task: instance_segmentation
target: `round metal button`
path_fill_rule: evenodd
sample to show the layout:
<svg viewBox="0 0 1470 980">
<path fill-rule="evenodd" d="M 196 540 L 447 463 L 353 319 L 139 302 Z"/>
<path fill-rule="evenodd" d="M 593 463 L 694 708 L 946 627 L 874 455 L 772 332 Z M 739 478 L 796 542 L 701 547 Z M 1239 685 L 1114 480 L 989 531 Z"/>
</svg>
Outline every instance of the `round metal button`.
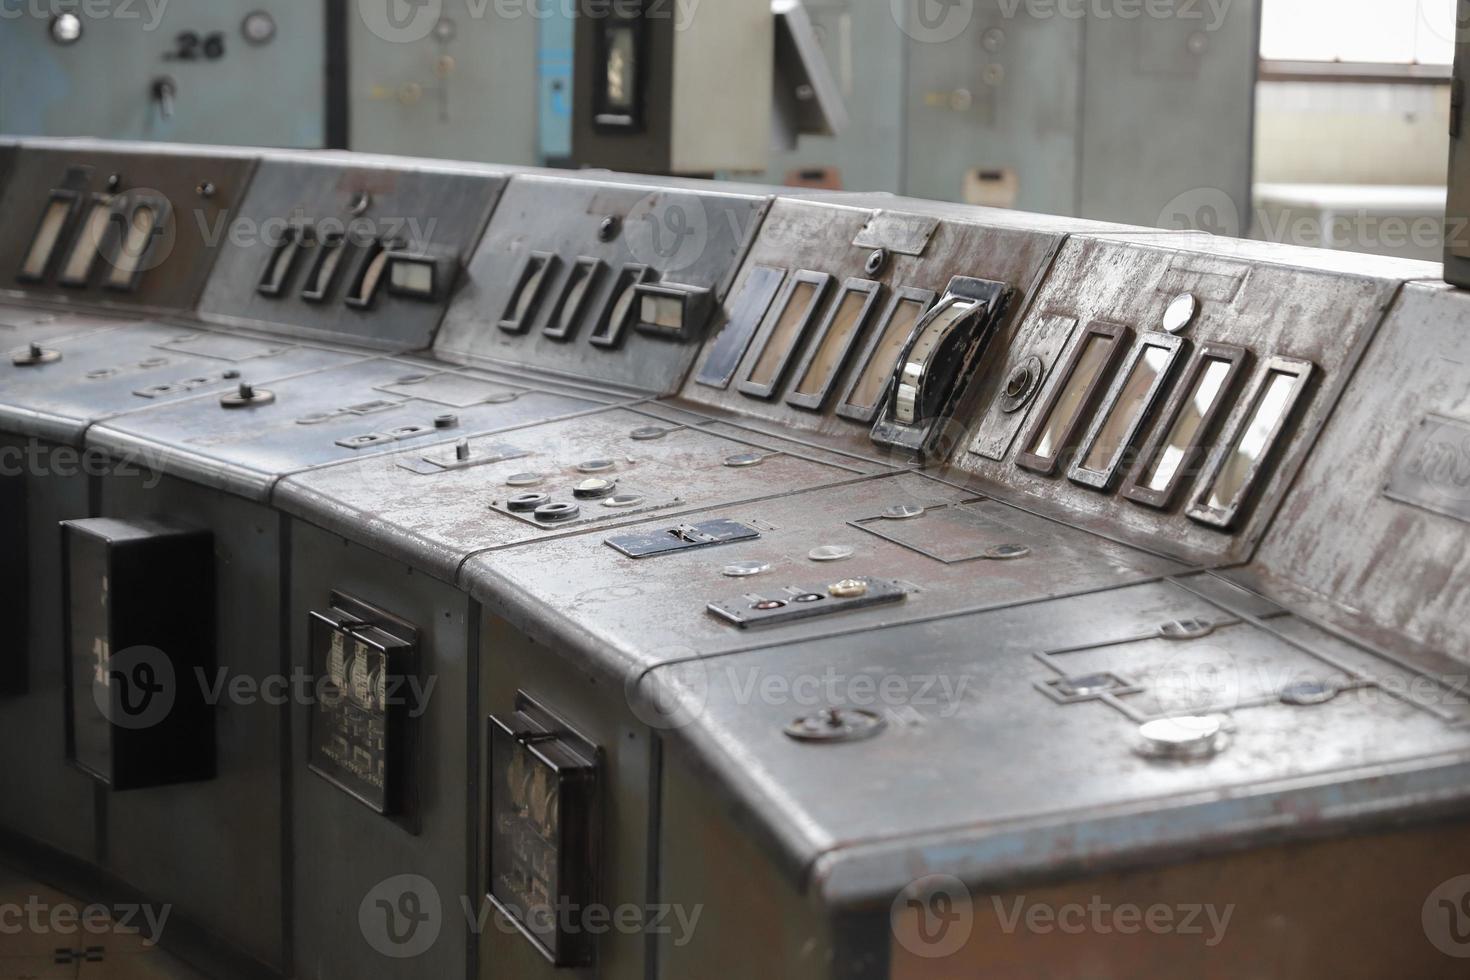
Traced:
<svg viewBox="0 0 1470 980">
<path fill-rule="evenodd" d="M 855 598 L 866 594 L 869 590 L 868 582 L 858 579 L 849 579 L 828 585 L 827 593 L 836 598 Z"/>
<path fill-rule="evenodd" d="M 768 611 L 778 609 L 785 607 L 787 603 L 782 600 L 762 600 L 752 604 L 751 608 L 760 611 Z"/>
<path fill-rule="evenodd" d="M 541 505 L 535 509 L 534 516 L 542 522 L 551 523 L 565 521 L 576 517 L 580 511 L 578 504 L 567 502 L 555 502 Z"/>
<path fill-rule="evenodd" d="M 818 593 L 806 593 L 798 595 L 793 598 L 794 602 L 805 604 L 823 600 L 825 597 Z"/>
<path fill-rule="evenodd" d="M 1174 640 L 1187 640 L 1201 638 L 1208 635 L 1214 631 L 1215 625 L 1208 620 L 1198 619 L 1187 619 L 1164 623 L 1159 628 L 1159 634 L 1162 638 Z"/>
<path fill-rule="evenodd" d="M 583 461 L 577 464 L 576 468 L 579 472 L 586 473 L 592 473 L 603 472 L 612 469 L 615 465 L 615 461 L 611 459 L 601 458 Z"/>
<path fill-rule="evenodd" d="M 534 511 L 538 508 L 550 502 L 550 495 L 543 493 L 533 493 L 529 492 L 515 495 L 509 498 L 506 502 L 507 509 L 514 512 L 521 512 Z"/>
<path fill-rule="evenodd" d="M 62 355 L 60 351 L 42 348 L 39 344 L 32 343 L 25 351 L 19 352 L 12 356 L 12 363 L 17 366 L 25 367 L 53 363 L 62 359 Z"/>
<path fill-rule="evenodd" d="M 886 520 L 905 520 L 915 518 L 925 513 L 926 508 L 921 505 L 910 503 L 902 503 L 889 506 L 879 515 Z"/>
<path fill-rule="evenodd" d="M 728 467 L 747 467 L 757 465 L 763 462 L 765 457 L 763 454 L 752 452 L 731 455 L 724 460 L 724 465 Z"/>
<path fill-rule="evenodd" d="M 1193 320 L 1198 310 L 1198 303 L 1194 296 L 1188 293 L 1177 295 L 1168 306 L 1163 317 L 1163 327 L 1167 332 L 1176 334 L 1185 330 Z"/>
<path fill-rule="evenodd" d="M 540 474 L 525 472 L 512 474 L 505 479 L 506 485 L 513 487 L 535 486 L 543 482 L 544 477 Z"/>
<path fill-rule="evenodd" d="M 1165 759 L 1202 759 L 1218 753 L 1226 744 L 1228 735 L 1225 719 L 1220 715 L 1178 716 L 1147 721 L 1139 727 L 1137 751 L 1146 757 Z"/>
<path fill-rule="evenodd" d="M 458 425 L 459 420 L 457 415 L 451 414 L 444 414 L 434 418 L 434 424 L 435 428 L 442 429 L 452 428 Z"/>
<path fill-rule="evenodd" d="M 1281 690 L 1279 697 L 1283 703 L 1296 706 L 1308 706 L 1326 703 L 1334 699 L 1341 692 L 1337 686 L 1328 682 L 1316 681 L 1305 681 L 1288 685 Z"/>
<path fill-rule="evenodd" d="M 661 439 L 668 435 L 671 430 L 657 426 L 646 426 L 633 429 L 629 434 L 632 439 L 638 441 L 651 441 Z"/>
<path fill-rule="evenodd" d="M 220 401 L 221 406 L 228 409 L 257 405 L 264 405 L 274 402 L 276 396 L 271 392 L 264 389 L 258 389 L 245 382 L 241 382 L 235 392 L 221 396 Z"/>
<path fill-rule="evenodd" d="M 807 555 L 810 560 L 818 562 L 833 562 L 848 559 L 855 553 L 854 549 L 848 546 L 836 545 L 824 545 L 812 549 Z"/>
<path fill-rule="evenodd" d="M 627 493 L 611 495 L 602 501 L 602 506 L 612 508 L 630 508 L 642 503 L 645 499 L 641 494 Z"/>
<path fill-rule="evenodd" d="M 994 560 L 1013 560 L 1028 556 L 1031 552 L 1029 547 L 1016 544 L 1004 544 L 993 547 L 985 552 L 985 557 Z"/>
<path fill-rule="evenodd" d="M 879 734 L 886 726 L 886 720 L 879 714 L 866 710 L 846 708 L 831 708 L 794 720 L 784 730 L 786 735 L 799 741 L 814 742 L 837 742 L 861 740 Z"/>
<path fill-rule="evenodd" d="M 769 563 L 757 561 L 744 561 L 729 564 L 723 567 L 722 574 L 728 577 L 750 577 L 769 571 L 771 567 Z"/>
<path fill-rule="evenodd" d="M 598 499 L 611 495 L 616 487 L 616 481 L 604 478 L 589 478 L 578 483 L 573 489 L 573 495 L 579 499 Z"/>
</svg>

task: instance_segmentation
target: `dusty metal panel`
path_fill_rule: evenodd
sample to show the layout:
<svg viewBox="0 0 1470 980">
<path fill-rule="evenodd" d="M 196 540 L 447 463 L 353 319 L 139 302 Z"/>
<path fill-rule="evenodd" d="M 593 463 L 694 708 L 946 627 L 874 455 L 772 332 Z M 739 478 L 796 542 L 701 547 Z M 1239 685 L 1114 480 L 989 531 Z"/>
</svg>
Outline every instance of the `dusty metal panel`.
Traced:
<svg viewBox="0 0 1470 980">
<path fill-rule="evenodd" d="M 1158 639 L 1163 625 L 1198 619 L 1230 623 L 1223 609 L 1170 582 L 1159 582 L 722 657 L 708 657 L 660 668 L 643 682 L 681 724 L 679 735 L 756 816 L 794 874 L 819 858 L 813 882 L 833 905 L 891 900 L 910 880 L 934 870 L 974 884 L 1020 874 L 1043 877 L 1095 863 L 1142 861 L 1170 846 L 1221 850 L 1344 826 L 1381 810 L 1462 797 L 1470 737 L 1442 697 L 1410 703 L 1391 691 L 1409 676 L 1393 662 L 1359 651 L 1374 676 L 1340 661 L 1332 638 L 1300 625 L 1289 641 L 1272 625 L 1236 623 L 1192 639 Z M 1181 712 L 1222 713 L 1232 731 L 1218 754 L 1188 763 L 1160 763 L 1137 753 L 1140 720 Z M 791 719 L 833 708 L 858 708 L 883 716 L 888 726 L 871 738 L 843 744 L 800 743 L 784 733 Z M 1046 681 L 1078 676 L 1112 670 L 1132 681 L 1137 694 L 1098 692 L 1061 700 L 1046 691 Z M 1336 694 L 1321 703 L 1286 703 L 1289 689 L 1305 680 L 1339 683 Z"/>
<path fill-rule="evenodd" d="M 373 545 L 446 577 L 454 576 L 464 559 L 478 550 L 537 544 L 568 535 L 604 534 L 612 528 L 653 521 L 680 523 L 683 515 L 722 502 L 763 497 L 783 487 L 809 487 L 851 480 L 876 469 L 826 454 L 808 455 L 801 446 L 707 425 L 675 423 L 682 413 L 614 408 L 572 418 L 471 438 L 471 455 L 509 448 L 525 455 L 465 468 L 421 468 L 425 450 L 417 447 L 357 462 L 314 469 L 280 482 L 275 499 L 280 507 L 350 537 L 363 538 L 368 531 Z M 545 527 L 506 511 L 505 501 L 520 493 L 545 493 L 551 500 L 577 503 L 581 513 L 559 526 Z M 617 481 L 614 495 L 578 500 L 573 488 L 590 477 Z M 726 461 L 751 454 L 763 460 L 758 465 L 731 466 Z M 432 458 L 444 456 L 443 446 L 429 448 Z M 643 498 L 632 503 L 617 499 L 624 494 Z"/>
<path fill-rule="evenodd" d="M 255 156 L 247 151 L 169 147 L 142 152 L 106 144 L 24 146 L 15 160 L 0 206 L 13 233 L 0 242 L 0 281 L 6 289 L 64 304 L 192 310 L 201 297 L 220 249 L 217 236 L 240 207 L 255 167 Z M 100 238 L 87 235 L 84 225 L 92 208 L 109 202 L 125 209 L 113 218 L 132 220 L 139 204 L 151 204 L 149 195 L 155 195 L 170 206 L 143 252 L 116 237 L 116 228 Z M 58 199 L 66 212 L 48 262 L 42 264 L 35 279 L 20 279 L 44 217 Z M 62 286 L 59 280 L 74 246 L 102 245 L 84 285 Z M 129 249 L 139 258 L 139 276 L 129 289 L 109 288 L 106 278 Z"/>
<path fill-rule="evenodd" d="M 1411 284 L 1402 291 L 1296 484 L 1289 493 L 1249 572 L 1338 624 L 1390 649 L 1406 640 L 1463 660 L 1470 636 L 1466 613 L 1470 598 L 1470 519 L 1464 505 L 1470 498 L 1470 343 L 1464 331 L 1470 296 L 1441 285 Z"/>
<path fill-rule="evenodd" d="M 229 944 L 278 969 L 285 961 L 282 913 L 284 822 L 281 771 L 287 710 L 268 696 L 268 680 L 281 675 L 285 661 L 281 645 L 282 518 L 272 511 L 229 494 L 154 475 L 113 475 L 102 478 L 99 505 L 101 516 L 135 518 L 165 514 L 179 523 L 210 529 L 214 535 L 216 588 L 216 667 L 214 676 L 179 673 L 175 684 L 205 685 L 205 698 L 215 703 L 217 775 L 212 780 L 108 795 L 106 869 L 155 900 L 173 903 Z"/>
<path fill-rule="evenodd" d="M 378 358 L 276 382 L 260 389 L 274 396 L 272 401 L 227 409 L 216 396 L 195 397 L 100 423 L 88 431 L 88 443 L 115 453 L 156 460 L 161 468 L 262 500 L 279 476 L 319 465 L 380 453 L 412 443 L 415 448 L 595 408 L 598 402 L 535 388 L 480 372 L 435 370 L 425 362 Z M 444 375 L 466 382 L 447 396 L 436 378 Z M 479 387 L 478 402 L 464 406 L 465 387 Z M 435 426 L 440 416 L 453 416 L 454 422 L 443 429 Z"/>
<path fill-rule="evenodd" d="M 390 167 L 370 161 L 350 162 L 340 159 L 269 155 L 262 161 L 247 196 L 224 226 L 219 261 L 199 305 L 205 318 L 256 323 L 296 336 L 334 337 L 389 350 L 416 350 L 430 346 L 454 286 L 505 184 L 504 176 L 447 167 Z M 443 260 L 446 279 L 433 300 L 396 296 L 384 286 L 365 309 L 344 302 L 353 281 L 367 270 L 375 242 L 397 240 L 409 252 L 429 252 Z M 309 302 L 300 295 L 309 273 L 305 261 L 298 262 L 280 295 L 266 295 L 258 289 L 268 266 L 292 225 L 309 224 L 317 234 L 345 236 L 341 267 L 334 283 L 320 302 Z"/>
<path fill-rule="evenodd" d="M 243 381 L 261 384 L 362 359 L 368 355 L 303 346 L 277 338 L 203 333 L 166 324 L 137 323 L 56 340 L 31 340 L 61 355 L 58 360 L 21 366 L 8 357 L 0 361 L 0 423 L 10 430 L 75 444 L 90 424 L 117 415 L 153 407 L 183 398 L 226 393 Z"/>
<path fill-rule="evenodd" d="M 1066 521 L 1194 561 L 1227 562 L 1244 559 L 1261 536 L 1292 475 L 1301 464 L 1402 280 L 1398 276 L 1420 266 L 1364 263 L 1309 251 L 1178 236 L 1101 236 L 1069 239 L 1003 359 L 995 361 L 980 384 L 971 431 L 950 462 L 1008 498 L 1020 499 Z M 1252 490 L 1254 508 L 1244 510 L 1230 533 L 1188 518 L 1184 512 L 1203 481 L 1195 463 L 1169 507 L 1161 509 L 1136 503 L 1114 490 L 1077 485 L 1066 477 L 1066 462 L 1100 407 L 1084 403 L 1075 432 L 1063 440 L 1054 477 L 1033 472 L 1014 463 L 1037 436 L 1042 416 L 1068 378 L 1067 367 L 1095 324 L 1127 328 L 1125 351 L 1136 336 L 1163 329 L 1168 306 L 1185 294 L 1193 297 L 1194 313 L 1178 334 L 1187 340 L 1185 356 L 1174 361 L 1176 379 L 1194 350 L 1209 341 L 1244 348 L 1254 356 L 1248 378 L 1262 377 L 1270 358 L 1284 355 L 1313 363 L 1315 379 L 1301 408 L 1265 457 L 1271 465 Z M 1057 318 L 1077 321 L 1071 340 L 1029 399 L 1013 412 L 1026 418 L 1003 460 L 988 459 L 995 442 L 988 437 L 995 416 L 1008 414 L 1006 385 L 1047 340 Z M 1234 389 L 1221 395 L 1234 413 L 1222 428 L 1205 436 L 1204 450 L 1220 449 L 1250 407 Z M 1138 449 L 1150 431 L 1165 424 L 1157 404 L 1146 415 L 1113 486 L 1138 471 Z M 1123 369 L 1112 366 L 1099 375 L 1104 382 L 1120 377 Z"/>
<path fill-rule="evenodd" d="M 0 825 L 88 862 L 98 860 L 93 782 L 67 763 L 65 746 L 61 568 L 61 520 L 90 517 L 87 479 L 79 470 L 74 456 L 57 455 L 62 446 L 0 435 L 0 482 L 24 484 L 25 551 L 5 555 L 6 565 L 19 565 L 29 583 L 24 614 L 15 626 L 25 631 L 7 651 L 7 658 L 24 658 L 25 690 L 14 697 L 0 697 L 0 770 L 4 789 L 0 794 Z"/>
<path fill-rule="evenodd" d="M 1032 229 L 1024 218 L 1002 218 L 993 223 L 970 210 L 938 207 L 910 213 L 905 202 L 872 200 L 872 208 L 778 199 L 763 223 L 726 305 L 733 314 L 747 282 L 765 268 L 785 274 L 788 280 L 803 271 L 830 275 L 838 286 L 853 278 L 881 284 L 874 311 L 857 329 L 857 341 L 839 363 L 825 397 L 815 410 L 793 406 L 787 399 L 800 382 L 794 370 L 765 398 L 741 389 L 763 353 L 764 328 L 749 340 L 730 383 L 722 389 L 700 380 L 699 373 L 720 344 L 722 334 L 712 334 L 681 394 L 685 401 L 744 415 L 781 428 L 812 431 L 831 443 L 876 454 L 886 452 L 869 441 L 869 424 L 840 416 L 836 410 L 863 367 L 868 343 L 880 330 L 885 309 L 905 288 L 942 293 L 953 276 L 962 275 L 1000 281 L 1017 291 L 1009 306 L 1012 312 L 991 343 L 993 350 L 1003 350 L 1064 235 L 1059 225 Z M 816 323 L 792 349 L 791 366 L 801 363 L 801 354 L 818 346 Z M 840 289 L 833 287 L 819 301 L 818 322 L 839 303 Z M 768 325 L 780 315 L 780 292 L 762 320 Z M 876 269 L 869 266 L 877 247 L 884 251 Z M 963 419 L 970 410 L 963 402 L 956 417 Z M 912 233 L 915 226 L 932 231 L 927 235 Z"/>
<path fill-rule="evenodd" d="M 682 380 L 707 330 L 701 323 L 688 339 L 661 338 L 628 326 L 615 347 L 592 343 L 592 336 L 619 296 L 619 272 L 629 265 L 645 266 L 653 280 L 711 290 L 718 304 L 765 211 L 766 197 L 731 190 L 626 186 L 597 179 L 517 175 L 512 179 L 469 266 L 466 282 L 448 312 L 434 351 L 451 359 L 487 360 L 662 393 L 673 391 Z M 529 308 L 519 333 L 497 327 L 520 298 L 518 272 L 532 253 L 556 256 L 537 302 Z M 578 311 L 563 321 L 564 299 L 572 287 L 571 274 L 581 258 L 601 261 Z M 708 332 L 719 329 L 718 311 Z"/>
<path fill-rule="evenodd" d="M 416 654 L 421 702 L 411 687 L 404 692 L 423 712 L 411 720 L 413 753 L 407 762 L 409 807 L 403 822 L 375 813 L 307 767 L 308 710 L 313 696 L 293 700 L 290 749 L 292 864 L 291 878 L 295 975 L 320 980 L 344 976 L 419 977 L 426 971 L 442 977 L 465 977 L 471 926 L 460 905 L 474 840 L 467 819 L 473 795 L 467 759 L 471 695 L 470 640 L 475 631 L 468 597 L 449 586 L 299 521 L 291 530 L 289 631 L 291 676 L 311 678 L 307 633 L 309 612 L 328 609 L 333 591 L 343 592 L 409 622 L 420 630 Z M 376 907 L 362 920 L 356 910 L 372 897 L 395 904 L 408 873 L 419 877 L 413 884 L 424 909 L 435 895 L 442 914 L 422 928 L 438 930 L 434 943 L 414 957 L 388 957 L 390 935 L 402 936 L 406 921 L 394 921 Z"/>
<path fill-rule="evenodd" d="M 519 620 L 531 619 L 618 672 L 634 671 L 669 661 L 840 634 L 855 642 L 874 627 L 941 616 L 962 609 L 1002 607 L 1145 581 L 1183 570 L 1180 566 L 916 474 L 899 474 L 713 508 L 679 519 L 688 523 L 724 516 L 761 530 L 760 539 L 641 560 L 629 559 L 604 543 L 605 533 L 587 533 L 557 538 L 536 548 L 514 549 L 473 557 L 465 566 L 464 582 L 483 603 Z M 902 602 L 745 631 L 707 611 L 710 601 L 747 601 L 750 595 L 782 599 L 787 586 L 821 593 L 830 584 L 867 576 L 897 581 L 910 591 Z M 883 515 L 892 507 L 912 504 L 932 508 L 919 516 L 888 518 Z M 725 567 L 747 562 L 769 567 L 755 575 L 729 576 Z M 939 552 L 961 541 L 975 547 L 960 557 Z M 844 559 L 820 561 L 827 546 L 852 552 Z"/>
</svg>

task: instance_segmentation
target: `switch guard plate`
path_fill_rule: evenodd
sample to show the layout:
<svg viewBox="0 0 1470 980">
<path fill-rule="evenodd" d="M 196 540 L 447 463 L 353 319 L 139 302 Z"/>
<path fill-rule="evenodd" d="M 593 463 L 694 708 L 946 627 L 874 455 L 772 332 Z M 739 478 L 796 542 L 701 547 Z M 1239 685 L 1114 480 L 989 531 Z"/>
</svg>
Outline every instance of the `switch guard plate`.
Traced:
<svg viewBox="0 0 1470 980">
<path fill-rule="evenodd" d="M 758 594 L 752 593 L 733 600 L 710 602 L 707 607 L 709 611 L 743 629 L 753 626 L 781 624 L 904 600 L 908 590 L 895 581 L 872 578 L 856 578 L 868 586 L 867 592 L 861 596 L 842 598 L 827 595 L 825 584 L 811 589 L 792 587 L 765 590 Z M 786 604 L 776 609 L 762 610 L 751 608 L 761 600 L 782 600 Z M 796 602 L 795 597 L 808 594 L 822 595 L 821 599 L 808 602 Z"/>
<path fill-rule="evenodd" d="M 630 558 L 643 558 L 760 538 L 759 532 L 745 524 L 725 519 L 718 519 L 694 524 L 683 524 L 673 528 L 665 528 L 639 532 L 607 538 L 604 543 Z"/>
</svg>

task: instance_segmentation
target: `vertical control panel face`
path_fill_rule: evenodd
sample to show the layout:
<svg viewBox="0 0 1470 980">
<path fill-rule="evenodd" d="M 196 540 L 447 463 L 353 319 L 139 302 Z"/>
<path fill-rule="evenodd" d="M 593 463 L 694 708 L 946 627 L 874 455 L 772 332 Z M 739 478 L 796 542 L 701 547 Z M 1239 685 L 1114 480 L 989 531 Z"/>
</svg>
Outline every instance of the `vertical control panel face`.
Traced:
<svg viewBox="0 0 1470 980">
<path fill-rule="evenodd" d="M 408 773 L 412 755 L 409 725 L 420 712 L 411 699 L 410 677 L 415 676 L 418 630 L 389 614 L 338 592 L 332 594 L 329 609 L 310 612 L 310 662 L 316 696 L 310 709 L 308 740 L 310 769 L 371 809 L 383 815 L 404 815 L 411 811 Z"/>
<path fill-rule="evenodd" d="M 585 930 L 565 928 L 568 921 L 580 921 L 580 915 L 597 899 L 598 749 L 524 694 L 519 695 L 512 715 L 488 719 L 489 759 L 488 898 L 550 962 L 557 966 L 585 966 L 593 961 L 592 937 Z"/>
<path fill-rule="evenodd" d="M 0 240 L 0 284 L 49 299 L 192 310 L 202 292 L 220 244 L 213 232 L 222 231 L 242 198 L 255 162 L 247 155 L 158 153 L 128 154 L 99 150 L 33 147 L 18 155 L 0 205 L 11 234 Z"/>
<path fill-rule="evenodd" d="M 116 791 L 213 778 L 215 765 L 214 718 L 199 676 L 210 676 L 214 666 L 215 617 L 213 536 L 210 532 L 154 521 L 95 519 L 64 522 L 63 536 L 66 625 L 66 743 L 70 762 Z"/>
</svg>

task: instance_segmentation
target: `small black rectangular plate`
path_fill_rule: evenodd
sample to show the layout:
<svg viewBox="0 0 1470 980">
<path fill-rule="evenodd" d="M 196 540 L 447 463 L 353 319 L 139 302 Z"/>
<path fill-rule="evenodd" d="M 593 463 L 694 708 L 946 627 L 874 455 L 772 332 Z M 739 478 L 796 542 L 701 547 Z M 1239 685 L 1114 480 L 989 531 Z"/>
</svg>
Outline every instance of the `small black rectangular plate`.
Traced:
<svg viewBox="0 0 1470 980">
<path fill-rule="evenodd" d="M 684 524 L 671 528 L 664 528 L 610 537 L 605 540 L 606 544 L 630 558 L 641 558 L 760 538 L 760 533 L 741 523 L 724 519 L 718 519 L 694 524 Z"/>
</svg>

